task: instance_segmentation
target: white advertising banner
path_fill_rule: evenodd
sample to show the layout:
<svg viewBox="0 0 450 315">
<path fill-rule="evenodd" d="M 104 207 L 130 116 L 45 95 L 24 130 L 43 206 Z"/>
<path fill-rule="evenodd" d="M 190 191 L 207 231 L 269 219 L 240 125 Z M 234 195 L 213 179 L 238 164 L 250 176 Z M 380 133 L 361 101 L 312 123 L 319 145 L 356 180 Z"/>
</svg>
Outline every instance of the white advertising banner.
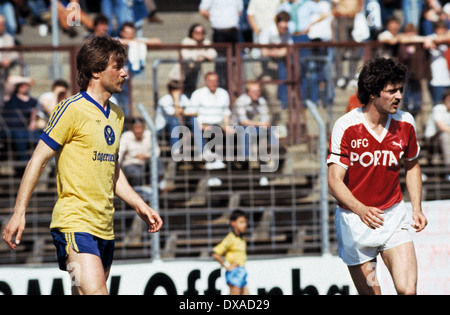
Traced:
<svg viewBox="0 0 450 315">
<path fill-rule="evenodd" d="M 109 293 L 121 295 L 163 295 L 167 294 L 188 295 L 199 295 L 228 294 L 228 288 L 225 282 L 225 272 L 214 260 L 179 260 L 133 263 L 114 263 L 108 282 Z M 286 258 L 249 260 L 247 265 L 248 273 L 248 285 L 251 295 L 279 294 L 289 295 L 316 294 L 324 295 L 331 294 L 357 295 L 346 266 L 337 256 L 293 257 Z M 450 202 L 446 201 L 424 202 L 424 211 L 430 223 L 425 231 L 413 235 L 418 258 L 419 272 L 418 294 L 450 294 L 450 217 Z M 55 294 L 70 294 L 71 280 L 67 273 L 60 271 L 56 264 L 40 267 L 14 267 L 8 266 L 0 267 L 0 295 Z M 380 283 L 384 294 L 396 294 L 385 266 L 381 262 L 378 266 Z"/>
<path fill-rule="evenodd" d="M 114 264 L 108 282 L 108 287 L 111 294 L 128 295 L 152 295 L 156 294 L 199 295 L 228 295 L 228 288 L 224 279 L 225 272 L 215 261 L 193 260 L 180 260 L 178 261 L 157 261 L 149 263 L 140 263 Z M 249 273 L 248 280 L 250 293 L 255 295 L 276 294 L 294 295 L 305 294 L 356 294 L 346 268 L 337 257 L 301 257 L 280 259 L 250 260 L 247 266 Z M 17 295 L 36 294 L 48 295 L 53 294 L 70 294 L 71 279 L 67 273 L 58 270 L 56 266 L 32 268 L 23 267 L 17 268 L 0 268 L 0 294 L 13 294 Z"/>
</svg>

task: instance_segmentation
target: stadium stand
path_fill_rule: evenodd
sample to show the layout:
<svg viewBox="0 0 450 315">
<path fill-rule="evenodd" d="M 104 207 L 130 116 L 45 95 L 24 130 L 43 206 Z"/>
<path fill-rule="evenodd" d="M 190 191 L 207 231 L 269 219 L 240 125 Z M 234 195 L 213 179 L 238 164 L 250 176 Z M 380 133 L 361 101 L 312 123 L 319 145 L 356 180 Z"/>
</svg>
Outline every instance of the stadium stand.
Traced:
<svg viewBox="0 0 450 315">
<path fill-rule="evenodd" d="M 173 162 L 170 156 L 170 147 L 165 138 L 160 143 L 165 182 L 170 184 L 170 190 L 160 192 L 160 212 L 165 224 L 160 234 L 162 258 L 168 259 L 179 258 L 206 257 L 228 230 L 228 215 L 233 209 L 240 208 L 247 212 L 249 217 L 248 242 L 248 253 L 250 257 L 265 256 L 312 255 L 321 253 L 321 216 L 318 156 L 318 131 L 313 119 L 308 111 L 304 111 L 304 121 L 294 142 L 281 134 L 280 164 L 277 171 L 268 175 L 251 163 L 231 161 L 226 162 L 227 168 L 219 171 L 207 171 L 201 162 Z M 164 39 L 161 47 L 150 47 L 147 57 L 147 66 L 144 73 L 132 78 L 132 92 L 133 104 L 143 103 L 153 115 L 157 98 L 163 95 L 170 71 L 179 59 L 179 44 L 185 35 L 186 26 L 196 22 L 206 24 L 196 13 L 160 12 L 165 24 L 159 25 L 145 25 L 144 33 Z M 55 251 L 49 231 L 52 208 L 57 197 L 54 168 L 50 165 L 35 191 L 27 214 L 27 225 L 21 246 L 12 253 L 4 243 L 0 243 L 0 264 L 36 264 L 55 262 Z M 151 259 L 152 241 L 135 212 L 120 201 L 116 199 L 116 260 Z M 450 172 L 438 150 L 433 150 L 423 137 L 423 127 L 431 105 L 427 94 L 425 105 L 417 118 L 422 148 L 421 164 L 428 179 L 424 182 L 424 199 L 429 200 L 450 199 L 450 183 L 445 181 L 445 175 Z M 0 228 L 3 229 L 12 209 L 20 180 L 14 173 L 15 166 L 25 166 L 11 157 L 10 138 L 0 137 Z M 31 51 L 23 51 L 23 59 L 27 66 L 29 74 L 36 82 L 32 90 L 36 96 L 46 91 L 51 84 L 50 68 L 53 56 L 50 50 L 36 54 Z M 354 92 L 350 85 L 345 89 L 337 89 L 333 104 L 322 104 L 319 109 L 327 124 L 329 132 L 334 121 L 346 111 L 348 97 Z M 25 47 L 29 45 L 50 45 L 49 37 L 40 38 L 35 28 L 24 27 L 23 35 L 18 37 Z M 283 126 L 288 134 L 293 112 L 275 110 L 273 114 L 275 122 Z M 328 195 L 331 251 L 336 254 L 337 248 L 333 222 L 334 200 Z M 60 51 L 63 77 L 71 78 L 71 51 Z M 269 79 L 264 87 L 269 102 L 277 109 L 276 89 L 277 83 Z M 383 46 L 377 45 L 375 49 L 365 49 L 366 54 L 383 54 Z M 215 187 L 208 186 L 207 181 L 212 177 L 221 179 L 222 185 Z M 250 72 L 245 72 L 236 79 L 240 83 L 256 74 Z M 78 45 L 80 40 L 75 43 L 62 35 L 62 45 Z M 254 69 L 250 64 L 238 64 L 235 68 Z M 206 72 L 213 66 L 209 63 L 204 63 L 202 71 Z M 363 45 L 352 44 L 358 52 Z M 261 179 L 266 177 L 269 181 L 261 186 Z M 140 115 L 134 106 L 133 114 Z M 4 122 L 0 121 L 3 130 Z"/>
</svg>

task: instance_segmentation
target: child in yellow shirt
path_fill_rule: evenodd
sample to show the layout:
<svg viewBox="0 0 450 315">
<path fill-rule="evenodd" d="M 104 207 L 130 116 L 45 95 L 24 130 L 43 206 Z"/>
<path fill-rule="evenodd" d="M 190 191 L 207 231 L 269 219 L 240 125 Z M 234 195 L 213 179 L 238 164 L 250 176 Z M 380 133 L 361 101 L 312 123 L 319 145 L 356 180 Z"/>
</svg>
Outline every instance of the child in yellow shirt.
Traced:
<svg viewBox="0 0 450 315">
<path fill-rule="evenodd" d="M 247 260 L 246 241 L 243 237 L 247 227 L 247 219 L 245 213 L 239 209 L 232 212 L 230 219 L 230 225 L 232 230 L 213 250 L 212 257 L 220 263 L 226 270 L 226 280 L 230 290 L 230 295 L 248 295 L 249 293 L 247 286 L 247 272 L 245 266 Z"/>
</svg>

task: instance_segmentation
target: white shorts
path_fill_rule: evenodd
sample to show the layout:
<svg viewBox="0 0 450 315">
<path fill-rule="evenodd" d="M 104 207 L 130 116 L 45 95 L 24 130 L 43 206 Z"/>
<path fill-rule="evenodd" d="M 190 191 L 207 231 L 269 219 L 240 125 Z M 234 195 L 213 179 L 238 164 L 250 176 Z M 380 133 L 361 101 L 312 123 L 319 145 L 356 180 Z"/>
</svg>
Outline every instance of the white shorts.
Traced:
<svg viewBox="0 0 450 315">
<path fill-rule="evenodd" d="M 385 210 L 385 214 L 382 215 L 384 219 L 383 226 L 374 230 L 370 228 L 361 221 L 360 217 L 351 211 L 338 207 L 336 211 L 335 220 L 338 243 L 338 247 L 339 257 L 349 266 L 358 265 L 369 261 L 375 258 L 379 252 L 392 248 L 412 240 L 409 230 L 410 225 L 407 219 L 407 209 L 403 201 Z"/>
</svg>

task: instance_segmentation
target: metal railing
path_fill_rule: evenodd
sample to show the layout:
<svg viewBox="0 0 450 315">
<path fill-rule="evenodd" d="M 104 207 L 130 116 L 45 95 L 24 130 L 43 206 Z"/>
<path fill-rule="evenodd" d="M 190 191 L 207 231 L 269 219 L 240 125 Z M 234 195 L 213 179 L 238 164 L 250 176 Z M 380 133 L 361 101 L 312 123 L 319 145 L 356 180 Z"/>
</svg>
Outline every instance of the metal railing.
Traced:
<svg viewBox="0 0 450 315">
<path fill-rule="evenodd" d="M 151 206 L 155 211 L 160 212 L 159 199 L 159 191 L 157 187 L 159 187 L 158 172 L 158 157 L 156 147 L 155 145 L 152 145 L 151 150 L 150 166 L 151 182 L 151 187 L 153 188 L 151 192 Z M 138 108 L 142 116 L 143 116 L 152 135 L 152 142 L 157 144 L 157 130 L 153 120 L 150 116 L 147 111 L 142 104 L 138 104 Z M 160 248 L 160 239 L 158 233 L 154 233 L 152 237 L 152 255 L 153 259 L 160 259 L 161 255 Z"/>
</svg>

